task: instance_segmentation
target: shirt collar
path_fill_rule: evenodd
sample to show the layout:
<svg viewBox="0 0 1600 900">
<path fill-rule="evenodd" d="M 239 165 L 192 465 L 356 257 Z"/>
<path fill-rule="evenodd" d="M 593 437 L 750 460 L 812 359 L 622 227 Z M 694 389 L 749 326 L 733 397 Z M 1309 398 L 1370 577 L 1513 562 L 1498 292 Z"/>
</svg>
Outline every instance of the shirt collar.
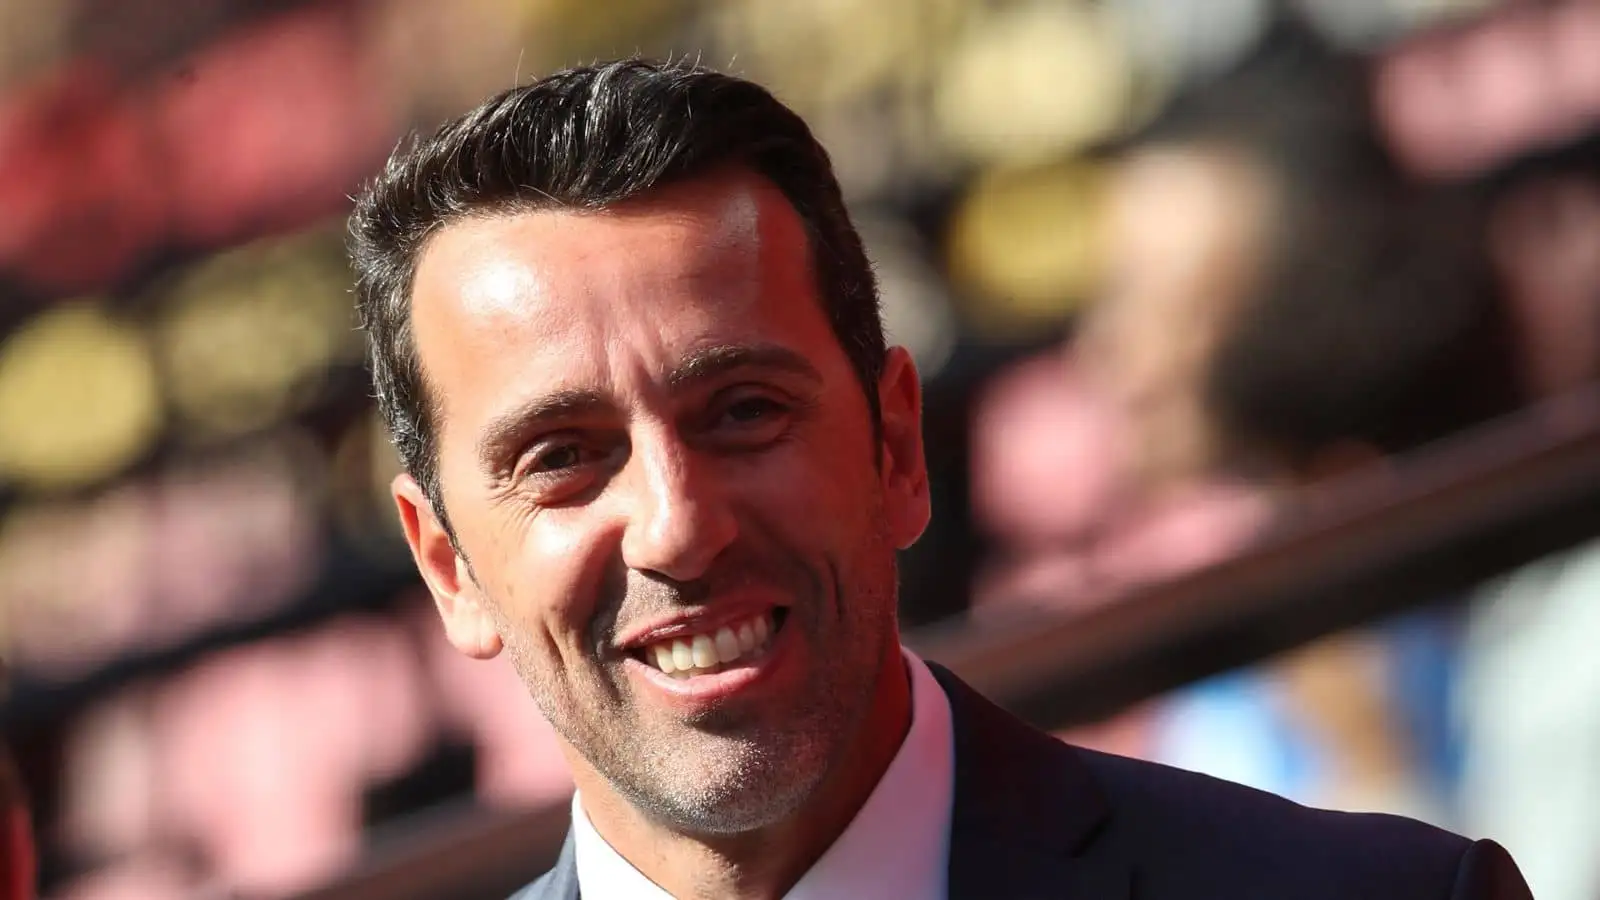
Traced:
<svg viewBox="0 0 1600 900">
<path fill-rule="evenodd" d="M 842 896 L 945 900 L 949 835 L 954 784 L 953 728 L 948 698 L 925 664 L 908 651 L 902 650 L 910 681 L 913 717 L 905 739 L 875 788 L 845 831 L 787 894 L 783 900 L 818 900 Z M 618 853 L 594 829 L 575 794 L 572 813 L 577 875 L 582 895 L 591 900 L 671 900 L 670 895 L 649 880 Z"/>
</svg>

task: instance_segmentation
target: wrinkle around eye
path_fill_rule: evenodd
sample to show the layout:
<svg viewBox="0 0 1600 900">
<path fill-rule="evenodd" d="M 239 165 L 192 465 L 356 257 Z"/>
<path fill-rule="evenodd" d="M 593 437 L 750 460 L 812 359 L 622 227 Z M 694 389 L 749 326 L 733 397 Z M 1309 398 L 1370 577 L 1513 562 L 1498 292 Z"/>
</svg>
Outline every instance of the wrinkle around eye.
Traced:
<svg viewBox="0 0 1600 900">
<path fill-rule="evenodd" d="M 554 442 L 543 452 L 527 452 L 514 470 L 507 488 L 509 492 L 522 496 L 538 506 L 559 506 L 581 500 L 605 481 L 625 452 L 623 447 L 604 448 L 588 445 L 580 440 Z M 545 467 L 544 462 L 551 456 L 570 456 L 573 460 L 568 464 Z"/>
</svg>

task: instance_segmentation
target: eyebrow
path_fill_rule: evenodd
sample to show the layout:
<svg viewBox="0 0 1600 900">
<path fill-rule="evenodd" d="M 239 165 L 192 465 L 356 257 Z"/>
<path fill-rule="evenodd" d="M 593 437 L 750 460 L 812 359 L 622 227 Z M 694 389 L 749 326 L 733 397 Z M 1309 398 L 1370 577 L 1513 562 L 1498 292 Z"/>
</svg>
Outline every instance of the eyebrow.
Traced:
<svg viewBox="0 0 1600 900">
<path fill-rule="evenodd" d="M 585 389 L 564 389 L 534 398 L 497 417 L 486 426 L 477 441 L 478 458 L 485 471 L 497 472 L 504 468 L 506 460 L 519 450 L 528 435 L 541 426 L 615 408 L 614 402 L 601 392 Z M 785 373 L 818 385 L 824 380 L 820 371 L 800 353 L 775 344 L 719 345 L 697 349 L 681 361 L 665 379 L 670 391 L 680 392 L 741 370 L 753 369 Z"/>
<path fill-rule="evenodd" d="M 606 398 L 597 392 L 586 390 L 561 390 L 532 399 L 493 419 L 482 432 L 477 443 L 478 457 L 481 466 L 488 472 L 498 472 L 503 468 L 506 460 L 519 449 L 528 434 L 541 425 L 607 409 L 612 405 Z"/>
<path fill-rule="evenodd" d="M 698 349 L 685 358 L 668 377 L 668 385 L 673 390 L 682 390 L 741 369 L 758 369 L 783 372 L 816 383 L 823 381 L 821 373 L 803 356 L 790 349 L 775 344 L 754 344 L 750 345 L 719 345 Z"/>
</svg>

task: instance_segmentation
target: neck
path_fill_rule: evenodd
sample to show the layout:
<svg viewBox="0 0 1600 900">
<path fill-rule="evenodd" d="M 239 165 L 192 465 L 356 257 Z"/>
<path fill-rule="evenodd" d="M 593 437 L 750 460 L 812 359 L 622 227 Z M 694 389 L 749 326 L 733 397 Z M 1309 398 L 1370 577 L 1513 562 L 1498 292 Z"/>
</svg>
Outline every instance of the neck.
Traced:
<svg viewBox="0 0 1600 900">
<path fill-rule="evenodd" d="M 680 834 L 639 813 L 586 765 L 573 765 L 584 811 L 599 834 L 644 875 L 679 900 L 716 897 L 743 900 L 777 900 L 796 884 L 847 828 L 875 788 L 901 746 L 911 723 L 911 698 L 909 676 L 896 641 L 880 664 L 872 705 L 837 764 L 802 807 L 785 820 L 749 833 L 710 836 Z"/>
</svg>

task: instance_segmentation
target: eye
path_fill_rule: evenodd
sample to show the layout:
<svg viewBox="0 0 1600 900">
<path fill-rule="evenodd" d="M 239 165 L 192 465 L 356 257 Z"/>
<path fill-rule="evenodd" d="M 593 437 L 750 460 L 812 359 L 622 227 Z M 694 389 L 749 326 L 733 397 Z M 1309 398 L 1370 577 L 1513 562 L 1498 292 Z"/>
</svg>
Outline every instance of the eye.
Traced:
<svg viewBox="0 0 1600 900">
<path fill-rule="evenodd" d="M 611 453 L 603 446 L 595 446 L 586 442 L 568 439 L 557 441 L 546 441 L 529 448 L 517 476 L 524 480 L 536 480 L 546 483 L 564 483 L 580 477 L 608 459 Z"/>
<path fill-rule="evenodd" d="M 574 467 L 584 462 L 581 448 L 575 444 L 562 444 L 544 450 L 536 454 L 528 468 L 529 472 L 554 472 Z"/>
<path fill-rule="evenodd" d="M 770 392 L 745 389 L 727 392 L 710 406 L 700 434 L 706 445 L 727 452 L 753 451 L 770 446 L 782 439 L 794 426 L 797 409 L 785 398 L 774 397 Z"/>
<path fill-rule="evenodd" d="M 750 424 L 775 417 L 784 411 L 784 406 L 765 396 L 747 396 L 728 404 L 725 408 L 723 414 L 726 419 L 738 424 Z"/>
</svg>

